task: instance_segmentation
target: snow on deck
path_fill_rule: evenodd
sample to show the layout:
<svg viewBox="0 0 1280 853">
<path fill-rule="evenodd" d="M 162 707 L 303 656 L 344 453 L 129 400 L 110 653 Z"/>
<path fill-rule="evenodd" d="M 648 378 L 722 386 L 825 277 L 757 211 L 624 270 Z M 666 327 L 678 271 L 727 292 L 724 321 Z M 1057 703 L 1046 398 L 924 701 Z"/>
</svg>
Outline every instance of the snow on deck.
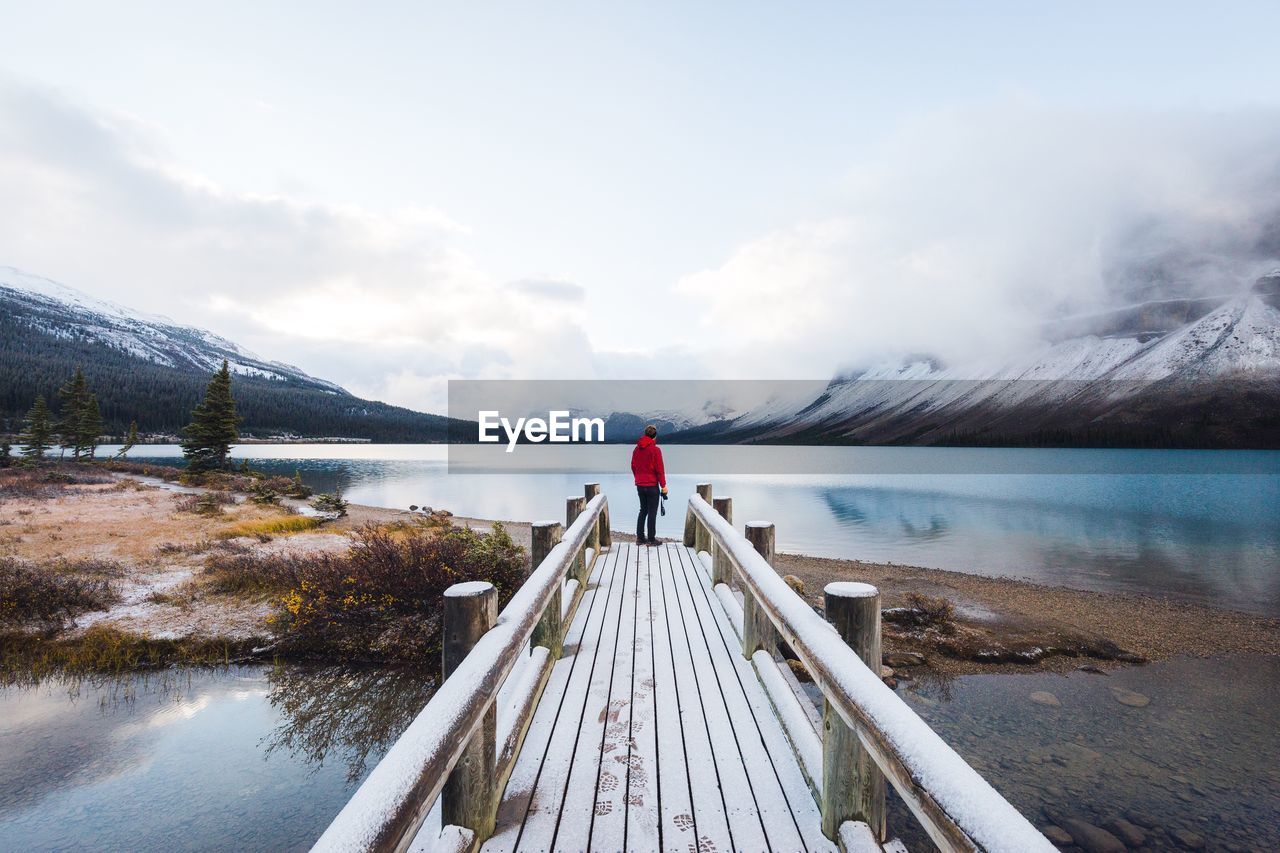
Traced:
<svg viewBox="0 0 1280 853">
<path fill-rule="evenodd" d="M 783 730 L 704 571 L 690 550 L 674 543 L 653 548 L 617 543 L 600 558 L 565 638 L 564 655 L 554 666 L 500 804 L 496 831 L 482 850 L 831 850 L 836 846 L 821 834 L 819 812 Z"/>
</svg>

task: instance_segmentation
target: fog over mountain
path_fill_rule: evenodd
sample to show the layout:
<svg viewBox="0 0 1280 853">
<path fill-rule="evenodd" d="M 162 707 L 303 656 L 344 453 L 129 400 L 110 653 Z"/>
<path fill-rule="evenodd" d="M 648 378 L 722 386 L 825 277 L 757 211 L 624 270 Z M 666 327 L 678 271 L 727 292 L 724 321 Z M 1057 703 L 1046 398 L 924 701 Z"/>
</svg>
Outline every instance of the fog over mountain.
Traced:
<svg viewBox="0 0 1280 853">
<path fill-rule="evenodd" d="M 391 212 L 325 202 L 285 191 L 258 193 L 229 189 L 177 164 L 154 129 L 130 116 L 94 110 L 65 94 L 0 76 L 0 261 L 214 333 L 326 377 L 356 394 L 426 411 L 442 411 L 449 378 L 827 378 L 923 355 L 951 369 L 970 370 L 1023 357 L 1071 332 L 1072 320 L 1161 299 L 1237 294 L 1278 263 L 1280 112 L 1264 108 L 1158 111 L 1069 108 L 1024 96 L 1002 96 L 923 112 L 850 148 L 843 169 L 759 218 L 773 228 L 705 242 L 687 273 L 624 286 L 663 251 L 667 220 L 654 219 L 654 232 L 630 231 L 617 275 L 586 282 L 536 268 L 508 278 L 475 250 L 474 229 L 427 205 Z M 580 241 L 573 251 L 594 258 L 598 244 Z M 676 217 L 682 192 L 672 186 L 667 202 Z"/>
<path fill-rule="evenodd" d="M 1280 125 L 1275 114 L 1251 111 L 1219 115 L 1065 112 L 1022 101 L 938 114 L 903 130 L 848 175 L 830 204 L 833 214 L 768 234 L 739 248 L 724 264 L 684 278 L 680 289 L 701 305 L 699 334 L 734 353 L 730 364 L 751 365 L 749 375 L 802 377 L 820 368 L 842 373 L 922 353 L 955 368 L 1005 362 L 1062 336 L 1061 321 L 1163 299 L 1227 296 L 1244 292 L 1261 276 L 1280 265 Z"/>
</svg>

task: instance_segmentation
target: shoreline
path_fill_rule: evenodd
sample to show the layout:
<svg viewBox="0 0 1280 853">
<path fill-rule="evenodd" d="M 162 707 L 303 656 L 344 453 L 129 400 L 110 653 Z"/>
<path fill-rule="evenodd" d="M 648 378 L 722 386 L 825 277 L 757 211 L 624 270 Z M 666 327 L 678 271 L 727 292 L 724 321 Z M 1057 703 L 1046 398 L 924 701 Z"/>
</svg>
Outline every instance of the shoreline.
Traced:
<svg viewBox="0 0 1280 853">
<path fill-rule="evenodd" d="M 883 644 L 890 675 L 905 680 L 998 672 L 1016 673 L 1094 671 L 1180 656 L 1212 657 L 1241 652 L 1280 656 L 1280 620 L 1206 605 L 1128 593 L 1101 593 L 938 569 L 779 552 L 775 565 L 811 605 L 820 610 L 823 586 L 833 581 L 858 580 L 880 588 L 884 613 Z M 176 511 L 178 499 L 208 490 L 115 471 L 104 484 L 71 486 L 55 497 L 7 499 L 8 521 L 0 529 L 0 556 L 38 562 L 88 558 L 118 560 L 129 571 L 117 581 L 120 599 L 107 609 L 82 613 L 53 635 L 60 641 L 76 638 L 95 625 L 112 627 L 144 641 L 216 640 L 256 644 L 264 657 L 270 657 L 271 633 L 266 620 L 272 605 L 265 599 L 213 595 L 201 589 L 200 574 L 212 541 L 225 540 L 227 523 L 310 510 L 305 501 L 284 499 L 282 508 L 262 508 L 241 497 L 226 515 L 209 518 Z M 242 546 L 263 553 L 317 554 L 345 552 L 351 532 L 367 524 L 391 524 L 421 517 L 423 513 L 350 503 L 346 515 L 309 530 L 254 539 L 244 536 Z M 530 522 L 449 516 L 448 523 L 484 531 L 497 521 L 527 553 L 532 535 Z M 944 618 L 920 621 L 911 608 L 945 600 Z M 618 541 L 631 541 L 631 535 L 615 531 Z"/>
<path fill-rule="evenodd" d="M 994 673 L 1069 672 L 1083 666 L 1106 669 L 1184 656 L 1206 658 L 1235 653 L 1256 653 L 1280 656 L 1280 619 L 1187 601 L 1130 593 L 1107 593 L 933 568 L 778 552 L 775 567 L 780 575 L 793 575 L 803 582 L 802 598 L 820 610 L 823 587 L 829 582 L 855 580 L 876 585 L 882 594 L 882 608 L 904 608 L 912 594 L 945 598 L 955 605 L 954 623 L 976 655 L 1003 647 L 1012 660 L 980 660 L 954 656 L 940 651 L 935 638 L 913 637 L 885 621 L 883 639 L 885 654 L 921 653 L 927 659 L 924 668 L 942 676 Z M 503 524 L 517 543 L 529 547 L 531 522 L 454 516 L 452 522 L 485 529 L 495 522 Z M 353 504 L 348 511 L 362 521 L 387 521 L 408 516 L 409 511 Z M 1032 660 L 1018 657 L 1016 652 L 1037 647 L 1064 649 Z M 634 536 L 614 530 L 615 540 L 634 541 Z"/>
</svg>

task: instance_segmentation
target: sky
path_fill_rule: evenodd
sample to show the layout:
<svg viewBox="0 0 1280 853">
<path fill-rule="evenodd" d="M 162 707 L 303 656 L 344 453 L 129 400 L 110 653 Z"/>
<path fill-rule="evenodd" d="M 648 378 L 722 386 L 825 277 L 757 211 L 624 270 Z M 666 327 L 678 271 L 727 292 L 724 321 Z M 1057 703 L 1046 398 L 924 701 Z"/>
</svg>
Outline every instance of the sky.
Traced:
<svg viewBox="0 0 1280 853">
<path fill-rule="evenodd" d="M 1045 320 L 1157 295 L 1242 288 L 1277 259 L 1280 200 L 1280 6 L 1274 3 L 877 4 L 669 3 L 16 3 L 0 0 L 0 261 L 113 301 L 205 328 L 371 398 L 441 412 L 448 378 L 822 378 L 849 367 L 926 352 L 952 362 L 1022 351 L 1042 337 Z"/>
</svg>

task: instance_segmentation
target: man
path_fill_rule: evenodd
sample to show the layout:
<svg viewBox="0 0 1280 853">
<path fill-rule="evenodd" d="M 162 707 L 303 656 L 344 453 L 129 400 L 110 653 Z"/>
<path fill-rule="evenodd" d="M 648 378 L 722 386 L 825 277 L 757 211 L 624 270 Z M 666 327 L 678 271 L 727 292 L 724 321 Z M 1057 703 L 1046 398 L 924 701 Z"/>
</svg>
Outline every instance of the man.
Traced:
<svg viewBox="0 0 1280 853">
<path fill-rule="evenodd" d="M 646 426 L 633 451 L 631 466 L 639 498 L 640 506 L 636 530 L 636 543 L 644 545 L 659 545 L 656 536 L 656 523 L 660 501 L 667 491 L 662 453 L 656 442 L 657 428 L 651 424 Z"/>
</svg>

